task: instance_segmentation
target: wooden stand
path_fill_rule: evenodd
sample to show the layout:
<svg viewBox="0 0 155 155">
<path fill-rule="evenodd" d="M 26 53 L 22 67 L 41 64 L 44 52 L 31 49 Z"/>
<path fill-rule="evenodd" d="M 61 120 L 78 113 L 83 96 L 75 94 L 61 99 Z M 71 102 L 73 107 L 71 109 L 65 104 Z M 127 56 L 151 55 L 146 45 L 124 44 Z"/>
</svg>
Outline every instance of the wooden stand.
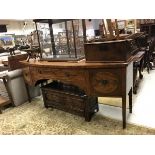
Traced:
<svg viewBox="0 0 155 155">
<path fill-rule="evenodd" d="M 21 62 L 26 67 L 23 69 L 23 73 L 26 83 L 27 83 L 31 85 L 35 85 L 38 80 L 47 79 L 58 80 L 63 82 L 64 83 L 75 85 L 85 92 L 87 96 L 102 97 L 118 97 L 122 98 L 122 110 L 123 128 L 126 128 L 126 99 L 129 93 L 130 108 L 131 106 L 132 108 L 132 98 L 133 76 L 133 65 L 132 61 L 129 61 L 125 63 L 87 63 L 83 60 L 77 63 L 73 62 L 49 62 L 45 61 L 32 63 L 29 63 L 25 61 Z M 130 109 L 130 112 L 132 112 L 132 109 Z"/>
<path fill-rule="evenodd" d="M 58 82 L 55 81 L 42 87 L 42 92 L 43 96 L 44 104 L 46 108 L 50 107 L 59 109 L 70 113 L 84 117 L 86 121 L 90 121 L 93 114 L 99 110 L 98 105 L 97 98 L 95 97 L 90 97 L 88 96 L 82 91 L 77 87 L 70 85 L 68 85 Z"/>
</svg>

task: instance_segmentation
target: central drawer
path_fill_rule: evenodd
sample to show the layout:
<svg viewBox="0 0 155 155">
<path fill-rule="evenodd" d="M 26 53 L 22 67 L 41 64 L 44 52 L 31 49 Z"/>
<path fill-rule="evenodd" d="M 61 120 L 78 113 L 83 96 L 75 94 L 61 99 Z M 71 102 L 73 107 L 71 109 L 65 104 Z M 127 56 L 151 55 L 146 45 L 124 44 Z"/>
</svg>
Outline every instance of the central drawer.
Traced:
<svg viewBox="0 0 155 155">
<path fill-rule="evenodd" d="M 79 70 L 65 69 L 59 69 L 49 68 L 42 67 L 38 68 L 33 68 L 33 77 L 38 79 L 39 78 L 51 79 L 58 80 L 68 81 L 69 82 L 73 80 L 74 78 L 74 81 L 82 82 L 86 79 L 82 78 L 84 77 L 84 72 L 83 70 Z"/>
</svg>

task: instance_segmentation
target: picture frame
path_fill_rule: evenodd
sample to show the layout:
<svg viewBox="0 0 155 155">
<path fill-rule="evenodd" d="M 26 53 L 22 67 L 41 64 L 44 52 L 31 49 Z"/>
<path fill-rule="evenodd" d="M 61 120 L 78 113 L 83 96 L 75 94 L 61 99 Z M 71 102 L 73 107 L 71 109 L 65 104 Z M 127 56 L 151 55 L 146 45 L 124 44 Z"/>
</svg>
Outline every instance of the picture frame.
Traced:
<svg viewBox="0 0 155 155">
<path fill-rule="evenodd" d="M 15 46 L 14 37 L 10 35 L 6 35 L 4 36 L 0 36 L 0 46 L 4 48 L 10 47 L 14 47 Z"/>
</svg>

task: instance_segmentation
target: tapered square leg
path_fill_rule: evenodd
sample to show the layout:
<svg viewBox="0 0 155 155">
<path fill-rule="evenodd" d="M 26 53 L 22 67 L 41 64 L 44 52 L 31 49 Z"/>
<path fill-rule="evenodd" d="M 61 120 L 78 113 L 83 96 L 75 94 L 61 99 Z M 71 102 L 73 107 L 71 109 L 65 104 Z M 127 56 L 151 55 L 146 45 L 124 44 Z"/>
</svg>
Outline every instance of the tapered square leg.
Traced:
<svg viewBox="0 0 155 155">
<path fill-rule="evenodd" d="M 132 113 L 132 87 L 129 92 L 129 113 Z"/>
<path fill-rule="evenodd" d="M 122 99 L 122 115 L 123 125 L 123 129 L 127 128 L 126 127 L 126 96 L 123 96 Z"/>
</svg>

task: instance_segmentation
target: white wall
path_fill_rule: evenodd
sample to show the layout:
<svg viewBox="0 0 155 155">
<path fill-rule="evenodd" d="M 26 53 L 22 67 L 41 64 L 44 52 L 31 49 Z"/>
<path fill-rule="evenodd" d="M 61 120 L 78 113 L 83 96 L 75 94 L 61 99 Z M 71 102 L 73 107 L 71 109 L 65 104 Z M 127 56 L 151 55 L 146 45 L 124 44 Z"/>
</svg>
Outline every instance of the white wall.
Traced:
<svg viewBox="0 0 155 155">
<path fill-rule="evenodd" d="M 7 20 L 0 20 L 0 24 L 6 24 L 7 26 L 7 33 L 0 33 L 0 35 L 9 34 L 24 35 L 30 34 L 34 29 L 35 31 L 35 24 L 31 21 L 33 20 L 11 20 L 13 19 L 9 20 L 9 19 Z M 26 23 L 25 25 L 24 27 L 24 23 Z"/>
</svg>

